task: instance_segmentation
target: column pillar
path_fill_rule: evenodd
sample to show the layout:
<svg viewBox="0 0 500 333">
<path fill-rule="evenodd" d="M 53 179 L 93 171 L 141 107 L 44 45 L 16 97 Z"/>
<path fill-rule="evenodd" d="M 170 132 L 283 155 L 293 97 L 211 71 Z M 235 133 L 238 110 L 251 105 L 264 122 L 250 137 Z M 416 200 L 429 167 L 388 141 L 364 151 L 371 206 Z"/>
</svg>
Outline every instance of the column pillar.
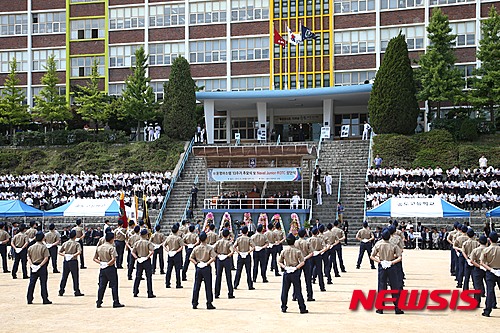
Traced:
<svg viewBox="0 0 500 333">
<path fill-rule="evenodd" d="M 258 137 L 260 132 L 264 131 L 267 133 L 266 123 L 267 119 L 267 103 L 265 102 L 257 102 L 258 123 L 258 127 L 257 136 L 258 134 Z M 266 141 L 267 139 L 267 134 L 266 136 Z"/>
<path fill-rule="evenodd" d="M 204 103 L 204 108 L 206 127 L 207 143 L 209 144 L 213 144 L 214 142 L 214 100 L 205 100 Z"/>
<path fill-rule="evenodd" d="M 333 100 L 331 99 L 325 99 L 327 100 L 323 100 L 323 121 L 322 126 L 326 127 L 330 127 L 330 131 L 331 137 L 333 134 L 333 128 L 334 128 L 332 123 L 333 117 Z"/>
</svg>

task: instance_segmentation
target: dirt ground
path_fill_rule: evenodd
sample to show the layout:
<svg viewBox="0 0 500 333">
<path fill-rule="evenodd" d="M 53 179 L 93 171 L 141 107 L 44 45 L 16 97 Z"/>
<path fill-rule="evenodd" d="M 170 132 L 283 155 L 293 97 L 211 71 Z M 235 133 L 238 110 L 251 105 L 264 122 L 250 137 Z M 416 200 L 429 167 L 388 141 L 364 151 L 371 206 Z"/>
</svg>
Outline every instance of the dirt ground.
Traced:
<svg viewBox="0 0 500 333">
<path fill-rule="evenodd" d="M 199 309 L 194 311 L 191 307 L 191 299 L 193 284 L 193 266 L 188 273 L 188 281 L 183 283 L 184 289 L 165 289 L 165 275 L 153 275 L 153 288 L 157 298 L 148 300 L 145 281 L 141 283 L 139 298 L 133 298 L 132 289 L 133 281 L 127 281 L 125 270 L 119 270 L 119 286 L 120 300 L 126 307 L 113 310 L 110 289 L 106 291 L 103 308 L 97 309 L 95 304 L 97 291 L 98 265 L 91 261 L 95 247 L 85 247 L 87 270 L 80 270 L 80 287 L 85 297 L 73 297 L 71 277 L 69 278 L 64 297 L 57 296 L 61 275 L 49 273 L 49 295 L 52 305 L 41 305 L 39 285 L 35 291 L 34 305 L 26 305 L 26 295 L 28 280 L 19 279 L 13 280 L 10 274 L 0 274 L 0 332 L 52 332 L 56 331 L 81 332 L 96 332 L 106 330 L 116 332 L 133 332 L 145 330 L 149 332 L 193 332 L 201 330 L 205 332 L 223 332 L 231 330 L 238 332 L 273 332 L 304 329 L 313 332 L 341 331 L 346 332 L 431 332 L 443 329 L 447 332 L 462 332 L 467 325 L 480 332 L 500 323 L 500 310 L 493 310 L 491 318 L 481 317 L 482 308 L 474 311 L 438 311 L 408 312 L 397 317 L 391 310 L 382 315 L 366 310 L 350 311 L 349 305 L 353 289 L 376 289 L 377 281 L 376 270 L 371 270 L 365 256 L 361 269 L 354 269 L 359 247 L 344 247 L 344 259 L 347 271 L 341 278 L 334 278 L 334 285 L 327 285 L 327 292 L 320 292 L 317 284 L 313 285 L 315 301 L 306 303 L 310 314 L 299 315 L 297 304 L 289 299 L 288 313 L 280 313 L 281 279 L 268 272 L 269 283 L 263 285 L 259 276 L 254 291 L 247 291 L 244 272 L 239 289 L 235 291 L 236 299 L 228 300 L 224 277 L 220 299 L 213 301 L 217 309 L 210 311 L 205 309 L 205 294 L 202 286 Z M 406 274 L 406 289 L 452 289 L 456 284 L 449 274 L 449 251 L 423 251 L 407 250 L 404 254 L 404 266 Z M 58 269 L 62 270 L 61 257 Z"/>
</svg>

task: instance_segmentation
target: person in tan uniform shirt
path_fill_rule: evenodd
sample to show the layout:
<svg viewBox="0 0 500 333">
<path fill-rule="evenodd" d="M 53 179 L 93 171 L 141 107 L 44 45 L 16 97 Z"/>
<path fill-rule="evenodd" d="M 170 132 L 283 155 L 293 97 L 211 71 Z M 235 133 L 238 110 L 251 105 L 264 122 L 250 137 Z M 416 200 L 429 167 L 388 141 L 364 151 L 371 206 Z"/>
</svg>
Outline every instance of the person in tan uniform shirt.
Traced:
<svg viewBox="0 0 500 333">
<path fill-rule="evenodd" d="M 298 230 L 298 234 L 299 238 L 294 245 L 301 251 L 304 258 L 304 265 L 302 269 L 304 276 L 306 287 L 307 301 L 316 301 L 313 297 L 312 280 L 312 261 L 313 251 L 309 242 L 305 239 L 306 233 L 306 229 L 302 228 Z M 293 299 L 296 299 L 296 296 L 294 295 Z"/>
<path fill-rule="evenodd" d="M 475 290 L 479 290 L 482 292 L 473 296 L 478 302 L 478 308 L 481 302 L 481 297 L 485 297 L 485 283 L 484 285 L 486 274 L 486 270 L 480 263 L 480 258 L 483 251 L 486 247 L 488 241 L 486 235 L 481 235 L 478 240 L 480 246 L 473 249 L 469 256 L 470 261 L 474 265 L 472 273 L 473 285 Z"/>
<path fill-rule="evenodd" d="M 262 280 L 263 278 L 263 283 L 268 283 L 266 275 L 266 269 L 267 265 L 266 258 L 266 250 L 268 246 L 268 240 L 263 231 L 263 227 L 260 223 L 256 228 L 257 234 L 252 235 L 251 239 L 255 245 L 255 249 L 253 252 L 253 282 L 256 282 L 259 267 L 260 265 Z"/>
<path fill-rule="evenodd" d="M 161 226 L 156 224 L 155 229 L 155 233 L 152 235 L 150 240 L 154 247 L 154 251 L 152 263 L 152 274 L 155 274 L 158 258 L 159 260 L 160 274 L 165 274 L 164 269 L 164 249 L 163 247 L 166 239 L 165 235 L 161 231 Z"/>
<path fill-rule="evenodd" d="M 157 297 L 153 294 L 152 281 L 152 274 L 151 257 L 154 251 L 154 247 L 152 243 L 148 240 L 148 230 L 145 228 L 140 231 L 140 235 L 141 239 L 135 242 L 133 246 L 132 252 L 131 252 L 137 263 L 136 272 L 136 276 L 134 282 L 133 293 L 134 297 L 138 297 L 139 291 L 139 287 L 142 276 L 144 270 L 146 277 L 148 298 L 153 298 Z"/>
<path fill-rule="evenodd" d="M 69 235 L 70 239 L 64 243 L 61 247 L 58 254 L 64 257 L 63 266 L 63 272 L 60 284 L 59 297 L 64 295 L 65 288 L 69 274 L 71 273 L 73 282 L 74 295 L 78 297 L 79 296 L 85 296 L 80 292 L 79 285 L 79 278 L 78 261 L 77 259 L 80 254 L 82 250 L 80 244 L 75 241 L 76 235 L 76 231 L 72 230 Z"/>
<path fill-rule="evenodd" d="M 216 260 L 216 254 L 212 247 L 206 245 L 207 235 L 205 232 L 201 232 L 199 236 L 200 244 L 194 248 L 190 256 L 190 260 L 196 267 L 195 277 L 192 300 L 192 305 L 193 309 L 197 309 L 201 284 L 204 280 L 205 284 L 205 288 L 207 304 L 207 309 L 211 310 L 216 308 L 213 303 L 211 264 Z"/>
<path fill-rule="evenodd" d="M 402 253 L 404 249 L 404 242 L 397 232 L 397 230 L 394 224 L 391 224 L 388 229 L 391 235 L 389 242 L 394 245 L 398 247 Z M 401 261 L 400 261 L 394 265 L 395 267 L 396 272 L 398 280 L 398 281 L 403 288 L 405 284 L 404 281 L 404 273 L 403 269 L 402 260 Z M 401 258 L 402 259 L 402 255 Z"/>
<path fill-rule="evenodd" d="M 401 261 L 401 251 L 399 247 L 389 242 L 391 236 L 389 229 L 384 229 L 381 234 L 382 238 L 379 242 L 376 243 L 372 250 L 370 257 L 372 260 L 378 263 L 378 291 L 386 290 L 388 282 L 392 290 L 401 290 L 402 286 L 398 280 L 396 269 L 394 265 Z M 399 298 L 399 292 L 394 296 L 395 314 L 401 314 L 405 313 L 397 306 Z M 384 310 L 379 309 L 375 310 L 378 314 L 382 314 Z"/>
<path fill-rule="evenodd" d="M 75 240 L 80 243 L 81 248 L 80 259 L 80 268 L 82 269 L 86 269 L 87 267 L 85 266 L 84 259 L 84 247 L 83 245 L 84 231 L 83 227 L 81 227 L 82 222 L 79 218 L 78 220 L 77 218 L 76 225 L 72 230 L 75 230 L 76 234 L 76 238 Z"/>
<path fill-rule="evenodd" d="M 139 233 L 141 232 L 140 226 L 136 225 L 134 228 L 134 232 L 127 240 L 126 245 L 128 249 L 129 247 L 130 253 L 129 251 L 128 266 L 128 280 L 132 280 L 132 275 L 135 265 L 135 258 L 131 253 L 134 246 L 137 241 L 141 240 L 141 237 Z"/>
<path fill-rule="evenodd" d="M 118 287 L 118 279 L 117 270 L 115 266 L 116 259 L 118 255 L 114 243 L 114 234 L 110 232 L 111 233 L 106 233 L 105 238 L 106 242 L 96 248 L 96 250 L 93 261 L 100 265 L 98 295 L 96 303 L 98 308 L 102 308 L 103 299 L 105 291 L 109 282 L 109 287 L 112 291 L 113 304 L 113 308 L 120 308 L 125 306 L 119 302 Z"/>
<path fill-rule="evenodd" d="M 337 265 L 336 264 L 335 257 L 332 254 L 332 250 L 333 246 L 339 244 L 339 241 L 334 233 L 331 232 L 332 225 L 330 223 L 330 229 L 325 231 L 325 227 L 323 224 L 319 226 L 320 235 L 324 240 L 328 247 L 328 248 L 322 255 L 323 262 L 324 266 L 324 273 L 327 278 L 327 284 L 333 284 L 332 280 L 331 271 L 332 267 L 334 266 L 335 268 L 334 272 L 336 277 L 340 277 Z M 335 263 L 333 266 L 332 259 Z"/>
<path fill-rule="evenodd" d="M 35 244 L 35 236 L 38 231 L 37 227 L 38 227 L 37 223 L 35 221 L 31 221 L 30 223 L 30 227 L 27 231 L 26 229 L 26 235 L 27 235 L 29 240 L 29 244 L 28 247 L 34 244 Z"/>
<path fill-rule="evenodd" d="M 10 237 L 9 233 L 5 230 L 6 226 L 4 222 L 0 222 L 0 254 L 2 258 L 2 262 L 3 272 L 6 273 L 11 273 L 8 269 L 7 262 L 7 245 L 10 241 Z"/>
<path fill-rule="evenodd" d="M 57 268 L 57 261 L 58 245 L 60 245 L 60 242 L 61 238 L 59 232 L 55 231 L 55 226 L 52 222 L 49 226 L 49 230 L 50 231 L 45 234 L 45 241 L 46 245 L 49 250 L 49 252 L 51 259 L 53 269 L 53 273 L 60 273 Z"/>
<path fill-rule="evenodd" d="M 175 267 L 176 283 L 176 288 L 183 288 L 181 284 L 182 255 L 182 251 L 184 246 L 184 242 L 182 238 L 179 234 L 179 228 L 176 223 L 172 228 L 172 234 L 168 236 L 165 242 L 165 247 L 168 253 L 168 259 L 166 277 L 165 281 L 166 285 L 166 289 L 171 287 L 170 283 L 172 271 Z"/>
<path fill-rule="evenodd" d="M 356 269 L 360 269 L 360 265 L 361 265 L 365 250 L 369 257 L 372 250 L 372 242 L 374 238 L 373 232 L 369 228 L 368 222 L 364 221 L 363 224 L 363 228 L 358 231 L 356 235 L 356 239 L 360 242 L 360 246 L 358 258 L 356 266 Z M 374 261 L 370 258 L 370 263 L 371 269 L 375 269 Z"/>
<path fill-rule="evenodd" d="M 333 223 L 332 233 L 338 238 L 339 242 L 338 244 L 333 246 L 332 250 L 333 254 L 332 264 L 334 265 L 334 271 L 339 271 L 337 270 L 336 269 L 337 265 L 337 261 L 335 260 L 335 256 L 338 260 L 341 272 L 346 272 L 345 266 L 343 260 L 342 250 L 342 246 L 341 244 L 346 238 L 344 231 L 340 228 L 339 227 L 340 222 L 337 220 Z"/>
<path fill-rule="evenodd" d="M 285 233 L 281 230 L 281 226 L 280 223 L 273 223 L 273 239 L 274 241 L 273 246 L 271 250 L 271 270 L 274 271 L 275 276 L 280 276 L 280 275 L 277 262 L 277 258 L 278 256 L 281 252 L 283 248 L 282 244 L 286 237 Z"/>
<path fill-rule="evenodd" d="M 116 248 L 118 256 L 116 261 L 116 265 L 118 269 L 122 269 L 123 267 L 123 262 L 124 252 L 126 245 L 127 237 L 128 239 L 127 231 L 123 226 L 123 222 L 122 220 L 118 220 L 118 226 L 114 231 L 115 238 L 115 242 L 114 244 Z M 105 237 L 105 233 L 104 236 L 102 237 Z"/>
<path fill-rule="evenodd" d="M 496 306 L 495 293 L 495 287 L 500 285 L 500 247 L 498 243 L 498 234 L 493 231 L 489 233 L 490 246 L 483 250 L 480 258 L 481 264 L 487 270 L 486 275 L 486 304 L 482 314 L 483 316 L 490 317 L 492 310 Z"/>
<path fill-rule="evenodd" d="M 298 301 L 300 313 L 304 314 L 308 313 L 302 293 L 300 281 L 301 269 L 305 265 L 304 257 L 301 251 L 294 246 L 295 238 L 291 233 L 286 238 L 287 243 L 289 246 L 281 252 L 278 262 L 279 265 L 284 271 L 281 296 L 281 312 L 287 312 L 287 301 L 290 288 L 293 284 L 294 292 L 294 296 Z"/>
<path fill-rule="evenodd" d="M 469 290 L 469 283 L 472 273 L 474 266 L 470 259 L 470 255 L 472 250 L 480 246 L 480 244 L 475 238 L 475 234 L 474 229 L 470 228 L 467 232 L 468 239 L 463 243 L 461 251 L 465 261 L 464 266 L 464 275 L 463 290 Z"/>
<path fill-rule="evenodd" d="M 242 272 L 243 267 L 245 267 L 247 278 L 247 282 L 249 290 L 254 290 L 252 278 L 251 273 L 251 259 L 250 254 L 254 249 L 255 245 L 251 239 L 247 236 L 248 232 L 248 227 L 244 226 L 241 230 L 242 235 L 236 239 L 234 246 L 235 251 L 238 253 L 237 266 L 235 277 L 234 286 L 236 290 L 239 284 Z"/>
<path fill-rule="evenodd" d="M 461 251 L 463 243 L 468 240 L 468 236 L 466 234 L 468 230 L 468 227 L 464 225 L 461 229 L 461 232 L 455 238 L 453 246 L 455 250 L 458 257 L 456 262 L 457 280 L 457 288 L 462 288 L 465 270 L 466 261 Z"/>
<path fill-rule="evenodd" d="M 29 239 L 25 232 L 26 228 L 25 224 L 21 224 L 19 227 L 19 232 L 12 238 L 11 245 L 14 250 L 14 262 L 12 270 L 12 275 L 13 279 L 17 279 L 17 274 L 19 263 L 20 261 L 23 274 L 23 279 L 28 279 L 29 277 L 27 271 L 27 248 L 29 244 Z"/>
<path fill-rule="evenodd" d="M 229 238 L 230 234 L 229 228 L 222 231 L 222 238 L 217 241 L 214 246 L 214 250 L 217 255 L 216 264 L 216 271 L 215 294 L 215 298 L 219 298 L 221 288 L 222 274 L 224 270 L 228 289 L 228 298 L 231 299 L 235 298 L 234 294 L 232 278 L 231 272 L 231 268 L 232 256 L 234 252 L 233 246 Z"/>
<path fill-rule="evenodd" d="M 326 291 L 325 287 L 323 270 L 323 266 L 322 254 L 328 250 L 328 247 L 322 237 L 320 237 L 318 228 L 313 227 L 312 231 L 313 237 L 310 237 L 308 240 L 309 243 L 313 252 L 312 263 L 312 280 L 314 284 L 316 275 L 318 278 L 320 289 L 322 292 Z"/>
<path fill-rule="evenodd" d="M 183 239 L 185 246 L 185 259 L 183 264 L 182 273 L 182 281 L 187 281 L 187 271 L 189 266 L 190 260 L 191 259 L 189 259 L 194 247 L 198 244 L 198 236 L 195 232 L 195 227 L 194 225 L 190 225 L 188 230 L 189 230 L 187 234 L 184 235 Z"/>
<path fill-rule="evenodd" d="M 210 224 L 209 229 L 210 229 L 208 233 L 207 234 L 207 244 L 211 246 L 213 246 L 216 242 L 218 238 L 218 237 L 214 230 L 215 230 L 215 226 L 214 224 Z"/>
<path fill-rule="evenodd" d="M 47 282 L 48 278 L 47 265 L 49 258 L 49 251 L 43 242 L 44 238 L 43 232 L 37 232 L 35 235 L 35 243 L 27 249 L 28 253 L 31 274 L 27 294 L 27 303 L 32 305 L 34 297 L 34 291 L 37 280 L 40 279 L 41 295 L 43 300 L 43 304 L 53 304 L 48 298 Z"/>
<path fill-rule="evenodd" d="M 450 251 L 451 255 L 450 262 L 450 272 L 451 276 L 456 276 L 456 265 L 457 259 L 456 252 L 453 247 L 454 238 L 457 232 L 457 230 L 459 223 L 455 222 L 453 226 L 453 230 L 451 230 L 448 234 L 447 239 L 446 239 L 450 246 Z"/>
<path fill-rule="evenodd" d="M 179 228 L 179 236 L 183 237 L 188 232 L 189 228 L 189 221 L 185 220 L 184 219 L 181 223 L 181 226 Z"/>
<path fill-rule="evenodd" d="M 269 261 L 270 258 L 272 254 L 275 241 L 274 239 L 274 235 L 273 231 L 274 227 L 273 223 L 269 223 L 267 227 L 267 229 L 264 234 L 266 237 L 268 241 L 268 246 L 266 250 L 266 268 L 268 267 Z M 271 270 L 272 272 L 275 268 L 274 266 L 273 268 L 273 262 L 271 262 Z M 275 262 L 276 267 L 277 270 L 277 262 Z"/>
</svg>

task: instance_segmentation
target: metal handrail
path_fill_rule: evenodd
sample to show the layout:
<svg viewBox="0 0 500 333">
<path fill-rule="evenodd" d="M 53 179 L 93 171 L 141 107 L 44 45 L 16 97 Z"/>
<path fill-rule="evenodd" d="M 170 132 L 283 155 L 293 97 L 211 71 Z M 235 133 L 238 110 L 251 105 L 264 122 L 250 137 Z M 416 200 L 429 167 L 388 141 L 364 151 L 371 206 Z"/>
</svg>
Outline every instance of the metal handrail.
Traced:
<svg viewBox="0 0 500 333">
<path fill-rule="evenodd" d="M 337 202 L 341 202 L 341 190 L 342 176 L 342 172 L 340 172 L 339 175 L 338 189 L 337 198 Z M 338 220 L 338 211 L 337 209 L 336 216 L 336 220 Z"/>
<path fill-rule="evenodd" d="M 312 199 L 301 199 L 297 207 L 292 207 L 292 205 L 289 198 L 285 199 L 279 198 L 214 198 L 210 199 L 204 199 L 203 205 L 203 209 L 207 210 L 214 209 L 238 209 L 242 210 L 247 209 L 295 209 L 310 210 L 312 206 Z"/>
<path fill-rule="evenodd" d="M 185 207 L 184 212 L 181 218 L 181 221 L 183 221 L 187 219 L 187 212 L 189 208 L 191 205 L 191 196 L 189 196 Z M 199 175 L 197 174 L 195 178 L 194 183 L 195 185 L 198 184 L 199 180 Z"/>
<path fill-rule="evenodd" d="M 367 168 L 367 172 L 365 176 L 365 181 L 368 181 L 368 170 L 370 169 L 372 161 L 373 147 L 373 129 L 370 134 L 369 148 L 368 155 Z M 367 206 L 366 202 L 367 196 L 367 194 L 365 190 L 364 197 L 363 220 L 367 219 L 366 218 L 366 214 Z"/>
<path fill-rule="evenodd" d="M 171 182 L 164 199 L 163 200 L 161 208 L 155 222 L 155 226 L 160 224 L 161 220 L 162 220 L 165 209 L 173 188 L 180 175 L 181 174 L 192 150 L 194 143 L 195 138 L 193 136 L 193 138 L 190 142 L 184 154 L 183 158 L 179 167 L 174 174 L 171 180 Z"/>
</svg>

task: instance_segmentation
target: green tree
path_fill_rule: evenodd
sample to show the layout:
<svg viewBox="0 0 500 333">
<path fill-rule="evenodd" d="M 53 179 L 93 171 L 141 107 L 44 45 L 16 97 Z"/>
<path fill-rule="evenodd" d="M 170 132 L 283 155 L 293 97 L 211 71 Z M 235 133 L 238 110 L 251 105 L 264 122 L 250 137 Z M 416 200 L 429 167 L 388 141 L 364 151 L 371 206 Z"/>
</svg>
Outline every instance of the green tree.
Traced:
<svg viewBox="0 0 500 333">
<path fill-rule="evenodd" d="M 39 95 L 35 96 L 35 105 L 32 111 L 33 117 L 38 118 L 44 123 L 50 124 L 50 128 L 52 131 L 54 122 L 63 122 L 71 119 L 72 115 L 65 96 L 59 94 L 59 91 L 57 85 L 60 81 L 57 75 L 54 55 L 52 55 L 47 59 L 46 74 L 41 78 L 41 82 L 44 86 L 40 92 Z"/>
<path fill-rule="evenodd" d="M 495 113 L 500 102 L 500 16 L 493 5 L 489 13 L 489 17 L 482 21 L 482 29 L 480 44 L 477 54 L 477 58 L 481 61 L 481 66 L 474 72 L 477 76 L 473 83 L 473 87 L 471 99 L 472 104 L 479 108 L 485 108 L 490 112 L 492 124 L 495 126 Z"/>
<path fill-rule="evenodd" d="M 99 122 L 105 122 L 109 117 L 109 105 L 107 102 L 107 95 L 99 89 L 100 76 L 98 72 L 98 65 L 97 60 L 94 60 L 91 71 L 91 76 L 86 86 L 82 86 L 78 85 L 75 98 L 75 103 L 77 106 L 77 113 L 81 115 L 82 119 L 95 122 L 95 131 L 97 134 Z"/>
<path fill-rule="evenodd" d="M 148 67 L 147 63 L 148 55 L 146 55 L 144 49 L 141 47 L 136 50 L 135 55 L 136 63 L 132 74 L 127 78 L 125 87 L 123 91 L 123 118 L 133 118 L 137 123 L 137 133 L 139 133 L 141 123 L 146 121 L 151 120 L 155 117 L 157 107 L 155 101 L 155 96 L 152 88 L 149 84 L 150 80 L 146 73 Z M 135 137 L 139 140 L 139 134 Z"/>
<path fill-rule="evenodd" d="M 441 103 L 445 101 L 458 102 L 462 97 L 462 90 L 465 84 L 460 72 L 455 66 L 456 57 L 452 46 L 457 36 L 451 33 L 448 17 L 442 13 L 441 9 L 437 7 L 433 9 L 432 14 L 427 30 L 430 43 L 425 54 L 421 56 L 418 62 L 420 67 L 417 71 L 417 75 L 420 88 L 418 94 L 418 100 L 423 101 L 428 100 L 430 105 L 434 104 L 436 106 L 437 118 L 441 118 Z"/>
<path fill-rule="evenodd" d="M 196 126 L 196 97 L 195 93 L 197 88 L 191 74 L 189 64 L 186 59 L 182 57 L 178 57 L 174 61 L 172 65 L 168 83 L 165 88 L 165 98 L 162 109 L 164 113 L 164 126 L 165 132 L 169 137 L 184 140 L 189 140 L 193 135 L 194 130 Z"/>
<path fill-rule="evenodd" d="M 10 63 L 10 71 L 5 80 L 1 98 L 0 99 L 0 123 L 8 125 L 10 134 L 13 134 L 13 127 L 29 123 L 31 118 L 28 111 L 28 107 L 24 102 L 26 97 L 24 91 L 19 87 L 20 81 L 17 75 L 17 63 L 16 58 L 14 58 Z"/>
<path fill-rule="evenodd" d="M 368 105 L 370 120 L 375 132 L 380 133 L 388 133 L 413 134 L 417 124 L 417 118 L 419 111 L 418 103 L 416 97 L 416 88 L 406 42 L 404 35 L 400 34 L 389 41 L 382 63 L 375 78 Z"/>
</svg>

